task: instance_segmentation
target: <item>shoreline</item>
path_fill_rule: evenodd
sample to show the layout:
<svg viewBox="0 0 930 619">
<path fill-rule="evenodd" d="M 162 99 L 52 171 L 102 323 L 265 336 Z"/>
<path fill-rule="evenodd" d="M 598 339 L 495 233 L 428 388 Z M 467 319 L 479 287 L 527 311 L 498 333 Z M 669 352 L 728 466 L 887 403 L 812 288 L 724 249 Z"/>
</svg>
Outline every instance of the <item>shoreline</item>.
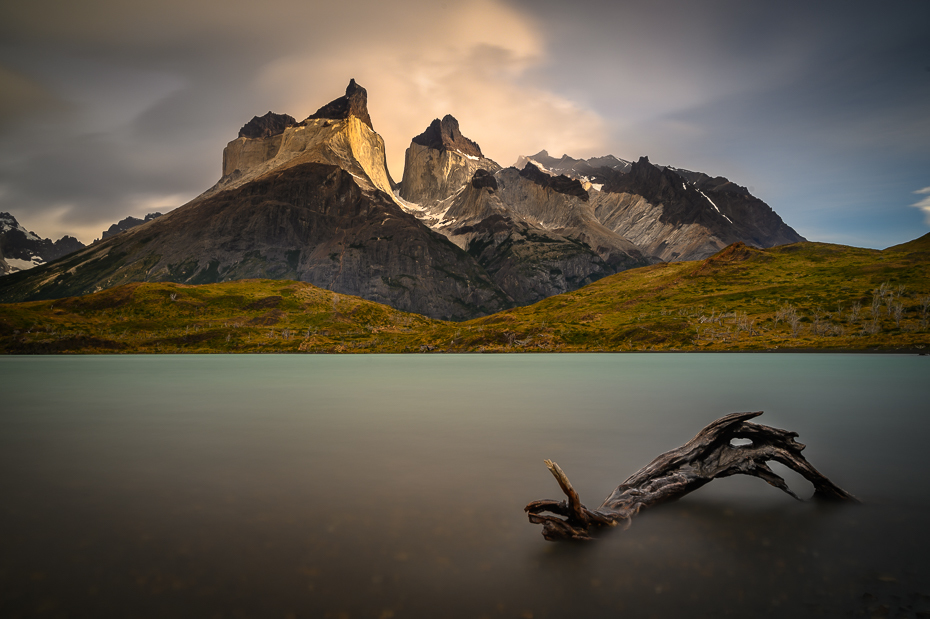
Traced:
<svg viewBox="0 0 930 619">
<path fill-rule="evenodd" d="M 777 348 L 773 349 L 699 350 L 647 350 L 631 351 L 627 350 L 569 351 L 449 351 L 439 350 L 419 352 L 375 352 L 353 351 L 329 352 L 270 351 L 230 352 L 187 352 L 183 351 L 161 352 L 127 352 L 123 353 L 86 351 L 43 353 L 30 352 L 18 353 L 0 352 L 0 357 L 19 358 L 25 357 L 124 356 L 166 356 L 170 355 L 203 356 L 219 355 L 232 356 L 258 356 L 277 355 L 300 356 L 306 355 L 327 356 L 370 356 L 374 355 L 397 356 L 460 355 L 510 355 L 517 356 L 547 354 L 552 355 L 594 355 L 617 354 L 635 355 L 656 354 L 841 354 L 930 356 L 930 350 L 917 348 L 895 349 L 819 349 L 815 348 L 793 349 Z"/>
</svg>

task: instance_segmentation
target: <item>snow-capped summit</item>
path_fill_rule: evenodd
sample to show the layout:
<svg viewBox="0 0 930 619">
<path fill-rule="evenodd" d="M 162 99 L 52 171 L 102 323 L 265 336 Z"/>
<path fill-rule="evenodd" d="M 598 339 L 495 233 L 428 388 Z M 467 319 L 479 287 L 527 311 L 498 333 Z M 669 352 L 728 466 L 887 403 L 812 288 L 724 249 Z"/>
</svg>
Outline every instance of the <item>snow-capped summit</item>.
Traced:
<svg viewBox="0 0 930 619">
<path fill-rule="evenodd" d="M 43 239 L 33 232 L 26 230 L 16 219 L 12 214 L 4 212 L 0 214 L 0 275 L 32 268 L 63 256 L 84 247 L 83 243 L 70 236 L 65 236 L 54 242 L 49 239 Z"/>
</svg>

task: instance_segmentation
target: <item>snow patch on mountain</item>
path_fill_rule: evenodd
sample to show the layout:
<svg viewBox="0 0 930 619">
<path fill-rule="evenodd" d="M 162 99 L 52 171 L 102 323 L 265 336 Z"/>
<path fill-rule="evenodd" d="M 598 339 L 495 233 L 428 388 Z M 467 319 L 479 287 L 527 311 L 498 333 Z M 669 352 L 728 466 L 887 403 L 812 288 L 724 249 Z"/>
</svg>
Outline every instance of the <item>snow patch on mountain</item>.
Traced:
<svg viewBox="0 0 930 619">
<path fill-rule="evenodd" d="M 717 206 L 703 191 L 699 190 L 702 196 L 712 205 L 715 210 L 723 216 L 726 220 L 732 224 L 733 222 L 727 215 L 723 214 Z"/>
</svg>

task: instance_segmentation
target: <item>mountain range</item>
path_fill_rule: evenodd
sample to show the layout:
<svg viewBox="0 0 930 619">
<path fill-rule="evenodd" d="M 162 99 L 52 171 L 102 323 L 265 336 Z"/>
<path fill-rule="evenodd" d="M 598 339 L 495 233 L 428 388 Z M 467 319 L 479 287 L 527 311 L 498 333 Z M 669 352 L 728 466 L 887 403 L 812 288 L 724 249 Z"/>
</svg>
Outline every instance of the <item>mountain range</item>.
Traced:
<svg viewBox="0 0 930 619">
<path fill-rule="evenodd" d="M 86 247 L 80 240 L 67 235 L 56 241 L 41 238 L 36 233 L 26 230 L 11 213 L 0 213 L 0 276 L 33 268 L 50 262 Z M 100 235 L 103 240 L 110 237 L 159 217 L 161 213 L 156 212 L 147 215 L 142 219 L 130 216 L 112 225 Z"/>
<path fill-rule="evenodd" d="M 551 158 L 544 150 L 505 168 L 485 156 L 478 144 L 464 136 L 454 116 L 434 120 L 409 143 L 401 183 L 393 181 L 386 166 L 384 143 L 369 115 L 366 90 L 351 80 L 345 93 L 302 121 L 274 112 L 250 120 L 223 151 L 221 180 L 195 199 L 163 216 L 122 222 L 89 247 L 73 247 L 67 255 L 43 258 L 47 263 L 0 278 L 0 302 L 10 302 L 81 295 L 132 282 L 210 283 L 253 278 L 297 280 L 435 318 L 463 321 L 574 290 L 619 271 L 663 262 L 702 259 L 737 241 L 759 249 L 804 240 L 763 202 L 726 178 L 654 165 L 645 156 L 632 163 L 609 156 L 585 160 Z"/>
<path fill-rule="evenodd" d="M 54 242 L 50 239 L 44 239 L 20 225 L 13 215 L 3 212 L 0 215 L 0 275 L 28 269 L 50 262 L 85 247 L 78 239 L 70 236 L 65 236 Z"/>
</svg>

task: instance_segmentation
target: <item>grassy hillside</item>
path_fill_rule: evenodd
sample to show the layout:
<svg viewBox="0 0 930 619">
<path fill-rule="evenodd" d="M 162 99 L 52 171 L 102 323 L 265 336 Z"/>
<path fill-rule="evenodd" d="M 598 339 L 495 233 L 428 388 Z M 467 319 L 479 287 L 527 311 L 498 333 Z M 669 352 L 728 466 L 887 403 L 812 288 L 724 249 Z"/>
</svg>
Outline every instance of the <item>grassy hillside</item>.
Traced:
<svg viewBox="0 0 930 619">
<path fill-rule="evenodd" d="M 930 349 L 930 235 L 883 251 L 807 242 L 758 251 L 738 243 L 703 261 L 654 265 L 610 276 L 574 292 L 553 297 L 536 304 L 461 323 L 441 322 L 297 282 L 273 280 L 252 280 L 197 286 L 164 283 L 132 284 L 77 298 L 0 305 L 0 353 L 128 352 L 385 352 L 709 350 L 823 349 Z"/>
<path fill-rule="evenodd" d="M 437 322 L 416 314 L 407 314 L 383 305 L 327 291 L 308 284 L 283 280 L 243 280 L 234 282 L 193 286 L 170 283 L 133 283 L 81 297 L 0 305 L 0 351 L 13 353 L 116 352 L 340 352 L 378 347 L 378 351 L 403 351 L 405 341 L 415 342 L 419 332 Z M 387 333 L 392 348 L 382 348 L 382 333 Z"/>
</svg>

